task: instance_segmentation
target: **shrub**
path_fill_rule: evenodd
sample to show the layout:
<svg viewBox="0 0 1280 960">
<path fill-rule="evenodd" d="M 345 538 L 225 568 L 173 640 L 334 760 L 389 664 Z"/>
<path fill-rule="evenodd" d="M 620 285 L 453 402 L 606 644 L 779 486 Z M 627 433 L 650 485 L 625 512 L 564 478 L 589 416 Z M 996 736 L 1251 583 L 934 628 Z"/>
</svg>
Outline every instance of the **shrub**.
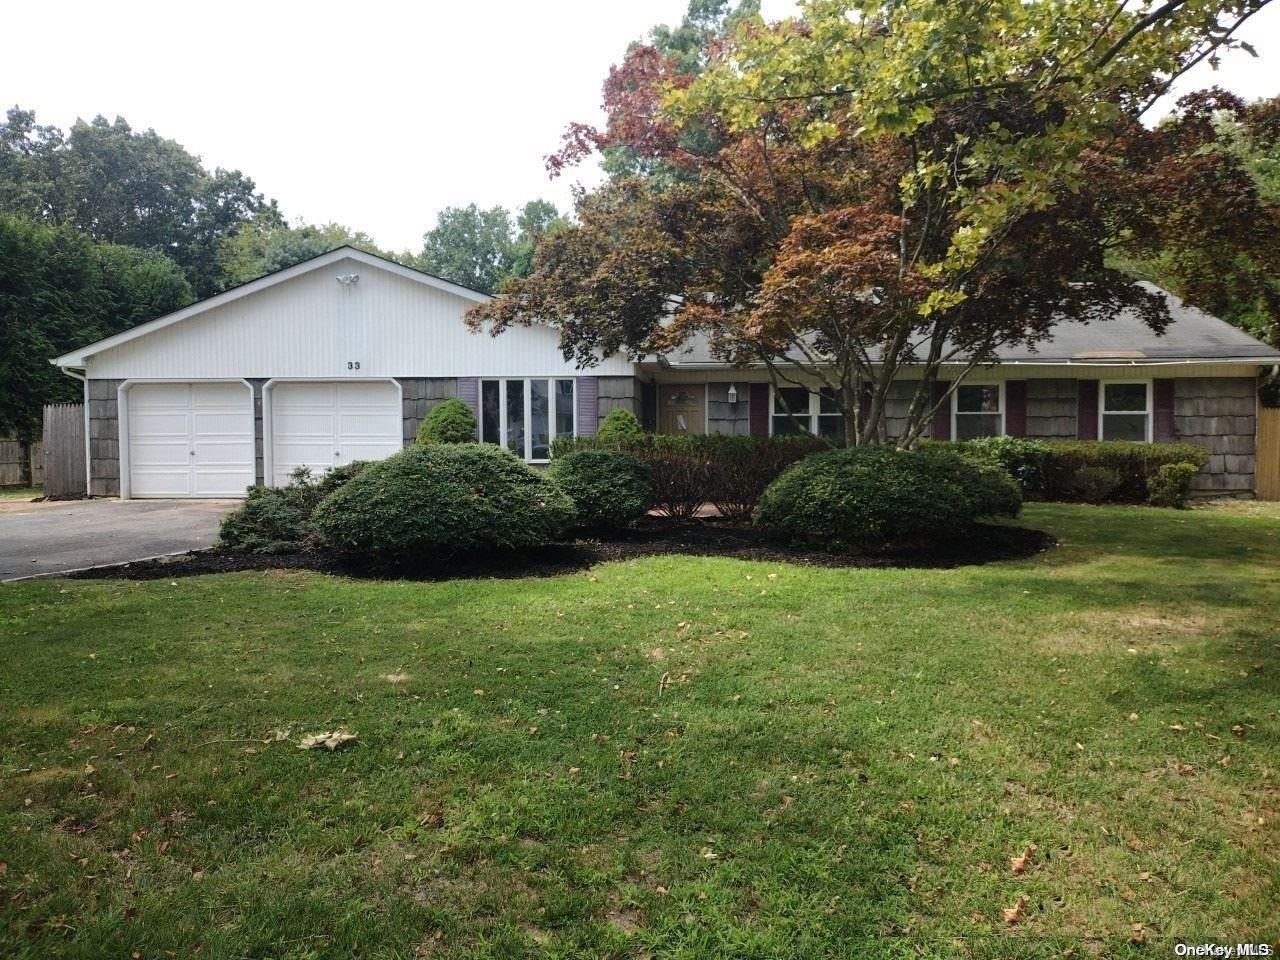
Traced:
<svg viewBox="0 0 1280 960">
<path fill-rule="evenodd" d="M 750 518 L 765 488 L 788 466 L 810 454 L 830 449 L 824 441 L 804 436 L 742 437 L 715 434 L 706 436 L 645 434 L 629 441 L 606 441 L 598 437 L 557 439 L 554 449 L 557 458 L 576 450 L 621 449 L 649 465 L 651 472 L 651 504 L 672 518 L 690 519 L 704 503 L 713 503 L 725 518 L 741 522 Z"/>
<path fill-rule="evenodd" d="M 249 488 L 243 505 L 224 518 L 220 526 L 218 546 L 224 549 L 263 554 L 279 554 L 296 552 L 305 548 L 314 531 L 311 522 L 313 510 L 325 496 L 338 489 L 364 469 L 367 462 L 358 461 L 326 471 L 317 481 L 307 467 L 301 467 L 293 471 L 288 484 L 279 488 L 256 486 Z"/>
<path fill-rule="evenodd" d="M 1052 448 L 1045 442 L 1015 437 L 1002 436 L 984 438 L 961 442 L 958 446 L 962 452 L 984 462 L 998 466 L 1006 471 L 1018 484 L 1027 497 L 1034 497 L 1042 493 L 1046 468 L 1052 456 Z"/>
<path fill-rule="evenodd" d="M 375 563 L 415 564 L 484 551 L 518 552 L 560 538 L 575 517 L 572 503 L 553 481 L 502 448 L 486 444 L 437 444 L 411 447 L 366 467 L 362 473 L 323 499 L 313 514 L 314 527 L 335 549 Z"/>
<path fill-rule="evenodd" d="M 1041 495 L 1044 499 L 1073 501 L 1084 498 L 1088 502 L 1146 502 L 1149 495 L 1149 481 L 1164 464 L 1191 463 L 1201 466 L 1208 460 L 1208 452 L 1202 447 L 1185 443 L 1139 443 L 1119 441 L 1056 441 L 1047 444 L 1051 452 L 1045 463 Z M 1103 479 L 1113 475 L 1114 479 L 1110 490 L 1102 495 Z"/>
<path fill-rule="evenodd" d="M 623 408 L 615 408 L 608 413 L 598 426 L 596 436 L 601 442 L 623 444 L 642 439 L 644 432 L 638 419 L 632 412 Z"/>
<path fill-rule="evenodd" d="M 1191 491 L 1191 487 L 1200 471 L 1200 466 L 1194 463 L 1183 462 L 1162 464 L 1148 482 L 1149 490 L 1148 502 L 1154 506 L 1175 508 L 1179 509 L 1184 508 Z"/>
<path fill-rule="evenodd" d="M 548 474 L 574 502 L 578 525 L 591 529 L 617 529 L 629 526 L 649 510 L 651 471 L 648 465 L 630 454 L 614 451 L 584 450 L 571 453 L 553 460 L 548 469 Z"/>
<path fill-rule="evenodd" d="M 1022 500 L 1015 482 L 1000 469 L 964 457 L 952 450 L 904 451 L 886 446 L 849 448 L 811 456 L 788 468 L 764 493 L 757 512 L 758 523 L 792 538 L 836 548 L 864 548 L 899 542 L 953 537 L 983 517 L 1016 516 Z"/>
<path fill-rule="evenodd" d="M 420 425 L 416 440 L 420 444 L 450 444 L 476 442 L 477 438 L 477 426 L 475 416 L 469 407 L 459 399 L 449 398 L 438 404 L 430 410 Z"/>
</svg>

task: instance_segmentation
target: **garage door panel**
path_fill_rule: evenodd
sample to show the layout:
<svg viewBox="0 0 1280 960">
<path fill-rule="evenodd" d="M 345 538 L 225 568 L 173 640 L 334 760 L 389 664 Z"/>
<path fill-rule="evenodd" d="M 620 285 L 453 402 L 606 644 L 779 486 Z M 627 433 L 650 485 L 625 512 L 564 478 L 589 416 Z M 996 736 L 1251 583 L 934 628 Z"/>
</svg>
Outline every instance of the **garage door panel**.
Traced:
<svg viewBox="0 0 1280 960">
<path fill-rule="evenodd" d="M 190 383 L 172 384 L 136 384 L 130 388 L 127 401 L 129 440 L 130 495 L 137 497 L 239 497 L 254 482 L 256 457 L 251 390 L 242 383 Z"/>
<path fill-rule="evenodd" d="M 299 466 L 307 466 L 316 474 L 356 460 L 382 459 L 401 448 L 402 414 L 399 392 L 395 384 L 379 381 L 322 382 L 282 382 L 272 386 L 272 482 L 279 485 L 287 484 L 290 471 Z"/>
</svg>

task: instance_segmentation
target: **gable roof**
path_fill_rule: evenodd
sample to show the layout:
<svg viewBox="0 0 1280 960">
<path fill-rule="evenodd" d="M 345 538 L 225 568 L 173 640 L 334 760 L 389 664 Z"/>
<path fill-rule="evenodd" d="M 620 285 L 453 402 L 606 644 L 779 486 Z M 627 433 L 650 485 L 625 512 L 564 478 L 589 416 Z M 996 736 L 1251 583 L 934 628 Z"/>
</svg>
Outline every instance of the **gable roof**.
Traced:
<svg viewBox="0 0 1280 960">
<path fill-rule="evenodd" d="M 83 366 L 89 357 L 133 340 L 161 330 L 211 309 L 225 305 L 268 288 L 346 259 L 350 259 L 477 303 L 487 302 L 491 296 L 386 258 L 371 254 L 348 245 L 344 245 L 145 322 L 122 332 L 69 352 L 51 360 L 54 365 L 65 368 Z"/>
<path fill-rule="evenodd" d="M 1208 362 L 1280 363 L 1280 352 L 1227 322 L 1183 302 L 1180 298 L 1150 283 L 1142 282 L 1138 285 L 1165 296 L 1172 321 L 1163 334 L 1156 334 L 1140 319 L 1136 311 L 1125 309 L 1106 321 L 1087 323 L 1065 318 L 1054 327 L 1050 337 L 1034 345 L 1010 345 L 997 350 L 998 363 L 1060 365 L 1153 364 L 1201 361 Z M 661 359 L 673 367 L 712 368 L 729 366 L 713 357 L 705 336 L 692 338 L 683 348 Z"/>
</svg>

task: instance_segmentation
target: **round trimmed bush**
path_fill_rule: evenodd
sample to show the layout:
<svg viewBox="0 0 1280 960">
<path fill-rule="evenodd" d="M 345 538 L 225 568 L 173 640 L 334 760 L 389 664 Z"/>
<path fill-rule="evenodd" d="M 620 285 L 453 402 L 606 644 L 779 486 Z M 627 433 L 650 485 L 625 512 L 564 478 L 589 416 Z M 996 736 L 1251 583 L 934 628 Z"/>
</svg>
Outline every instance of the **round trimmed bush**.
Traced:
<svg viewBox="0 0 1280 960">
<path fill-rule="evenodd" d="M 1022 499 L 1016 483 L 999 467 L 979 463 L 948 450 L 905 451 L 885 446 L 849 448 L 811 456 L 790 467 L 764 491 L 757 512 L 757 523 L 793 538 L 840 549 L 862 549 L 886 544 L 951 538 L 982 518 L 1018 515 Z"/>
<path fill-rule="evenodd" d="M 547 473 L 572 500 L 575 506 L 579 526 L 590 529 L 619 529 L 629 526 L 646 513 L 650 504 L 651 470 L 648 465 L 628 453 L 594 450 L 582 450 L 553 459 Z"/>
<path fill-rule="evenodd" d="M 560 538 L 575 518 L 572 501 L 554 482 L 503 448 L 487 444 L 441 444 L 411 447 L 366 467 L 362 473 L 322 500 L 311 517 L 315 530 L 337 550 L 378 563 L 417 564 L 480 551 L 518 552 Z"/>
<path fill-rule="evenodd" d="M 420 444 L 452 444 L 477 442 L 477 426 L 475 417 L 471 409 L 459 399 L 449 398 L 438 404 L 430 410 L 420 425 L 416 440 Z"/>
<path fill-rule="evenodd" d="M 1154 506 L 1181 509 L 1185 507 L 1194 483 L 1200 472 L 1200 466 L 1195 463 L 1164 463 L 1148 481 L 1149 491 L 1149 503 Z"/>
<path fill-rule="evenodd" d="M 624 444 L 642 439 L 644 435 L 643 428 L 634 413 L 623 408 L 615 408 L 609 412 L 599 424 L 596 433 L 596 438 L 599 442 Z"/>
</svg>

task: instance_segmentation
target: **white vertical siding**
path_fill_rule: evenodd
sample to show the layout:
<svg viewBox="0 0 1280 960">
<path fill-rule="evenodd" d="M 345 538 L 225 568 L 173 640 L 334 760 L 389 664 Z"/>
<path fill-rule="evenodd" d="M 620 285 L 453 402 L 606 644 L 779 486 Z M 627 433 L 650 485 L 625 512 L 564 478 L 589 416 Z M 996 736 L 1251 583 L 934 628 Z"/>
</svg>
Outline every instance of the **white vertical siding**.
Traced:
<svg viewBox="0 0 1280 960">
<path fill-rule="evenodd" d="M 516 328 L 498 337 L 470 333 L 462 320 L 471 303 L 461 297 L 362 262 L 343 259 L 94 355 L 87 364 L 90 378 L 341 377 L 572 376 L 576 369 L 559 352 L 557 333 L 547 328 Z M 630 374 L 635 367 L 623 358 L 611 358 L 589 372 L 603 374 Z M 358 283 L 339 284 L 337 275 L 359 273 Z"/>
</svg>

